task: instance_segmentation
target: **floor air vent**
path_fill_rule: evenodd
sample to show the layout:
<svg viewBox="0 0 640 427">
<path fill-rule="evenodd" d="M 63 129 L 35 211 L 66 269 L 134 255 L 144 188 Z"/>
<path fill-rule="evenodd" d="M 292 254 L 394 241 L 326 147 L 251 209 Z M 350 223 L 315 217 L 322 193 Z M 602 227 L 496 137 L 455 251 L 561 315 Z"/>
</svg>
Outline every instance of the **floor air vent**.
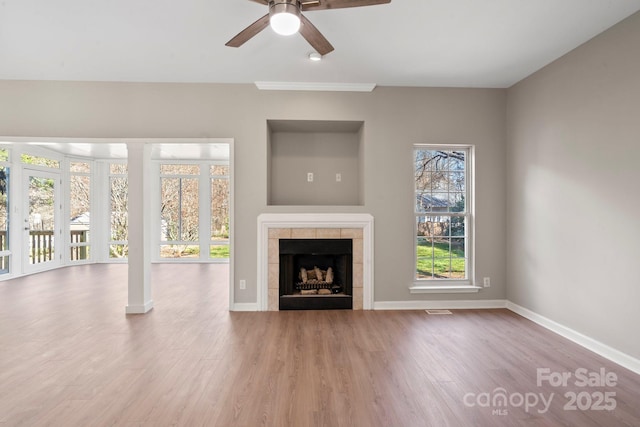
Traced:
<svg viewBox="0 0 640 427">
<path fill-rule="evenodd" d="M 427 314 L 434 315 L 452 314 L 453 313 L 449 310 L 445 309 L 428 309 L 430 310 L 425 310 Z"/>
</svg>

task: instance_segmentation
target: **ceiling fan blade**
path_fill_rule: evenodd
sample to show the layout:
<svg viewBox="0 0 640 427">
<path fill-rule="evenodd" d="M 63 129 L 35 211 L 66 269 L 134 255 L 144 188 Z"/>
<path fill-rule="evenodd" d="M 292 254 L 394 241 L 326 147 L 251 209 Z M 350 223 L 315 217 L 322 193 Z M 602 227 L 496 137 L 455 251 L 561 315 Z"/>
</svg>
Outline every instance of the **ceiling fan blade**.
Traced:
<svg viewBox="0 0 640 427">
<path fill-rule="evenodd" d="M 305 39 L 319 54 L 324 55 L 329 53 L 335 49 L 329 42 L 311 22 L 303 15 L 301 15 L 301 26 L 299 32 Z"/>
<path fill-rule="evenodd" d="M 303 12 L 304 11 L 322 10 L 354 7 L 369 6 L 374 5 L 387 4 L 391 2 L 391 0 L 319 0 L 311 1 L 313 0 L 306 1 L 302 0 L 301 3 Z"/>
<path fill-rule="evenodd" d="M 249 0 L 251 1 L 265 5 L 268 5 L 269 1 L 267 0 Z"/>
<path fill-rule="evenodd" d="M 263 30 L 269 25 L 269 14 L 262 17 L 247 27 L 226 43 L 226 46 L 233 47 L 239 47 Z"/>
</svg>

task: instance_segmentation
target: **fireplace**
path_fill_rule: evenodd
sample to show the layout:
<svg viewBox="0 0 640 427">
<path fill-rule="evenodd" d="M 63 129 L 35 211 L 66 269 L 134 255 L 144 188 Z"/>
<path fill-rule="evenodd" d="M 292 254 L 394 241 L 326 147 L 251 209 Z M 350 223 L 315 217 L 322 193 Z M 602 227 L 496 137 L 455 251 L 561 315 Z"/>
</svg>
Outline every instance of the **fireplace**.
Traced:
<svg viewBox="0 0 640 427">
<path fill-rule="evenodd" d="M 283 239 L 352 239 L 352 310 L 373 309 L 373 218 L 370 214 L 348 213 L 266 213 L 258 215 L 258 257 L 257 310 L 280 311 L 280 268 L 279 241 Z M 240 304 L 236 303 L 234 310 L 249 310 L 252 308 L 239 308 Z"/>
<path fill-rule="evenodd" d="M 353 305 L 352 297 L 353 293 L 352 279 L 353 275 L 353 239 L 319 239 L 279 239 L 279 310 L 317 309 L 352 309 Z"/>
</svg>

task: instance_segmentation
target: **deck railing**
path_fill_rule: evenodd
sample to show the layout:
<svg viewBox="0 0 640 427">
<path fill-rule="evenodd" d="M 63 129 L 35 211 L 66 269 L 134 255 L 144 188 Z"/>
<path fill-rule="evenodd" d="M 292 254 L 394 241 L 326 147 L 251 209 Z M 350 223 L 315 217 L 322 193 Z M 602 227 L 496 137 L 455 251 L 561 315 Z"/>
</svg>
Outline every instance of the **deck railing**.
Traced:
<svg viewBox="0 0 640 427">
<path fill-rule="evenodd" d="M 30 248 L 31 252 L 30 257 L 31 258 L 30 263 L 35 264 L 52 260 L 54 253 L 54 230 L 49 230 L 37 231 L 29 230 L 30 240 Z"/>
<path fill-rule="evenodd" d="M 84 260 L 88 258 L 88 246 L 73 246 L 74 244 L 85 243 L 87 240 L 87 230 L 71 230 L 70 233 L 71 241 L 69 242 L 73 245 L 70 247 L 71 253 L 71 261 Z"/>
<path fill-rule="evenodd" d="M 55 256 L 54 243 L 54 230 L 29 230 L 30 257 L 30 264 L 36 264 L 52 260 Z M 88 250 L 87 246 L 70 246 L 71 261 L 87 259 Z M 87 230 L 70 230 L 70 241 L 72 245 L 87 242 Z M 0 231 L 0 250 L 6 250 L 6 231 Z M 5 262 L 4 257 L 1 258 L 0 264 Z M 4 265 L 0 265 L 0 269 L 4 268 Z"/>
</svg>

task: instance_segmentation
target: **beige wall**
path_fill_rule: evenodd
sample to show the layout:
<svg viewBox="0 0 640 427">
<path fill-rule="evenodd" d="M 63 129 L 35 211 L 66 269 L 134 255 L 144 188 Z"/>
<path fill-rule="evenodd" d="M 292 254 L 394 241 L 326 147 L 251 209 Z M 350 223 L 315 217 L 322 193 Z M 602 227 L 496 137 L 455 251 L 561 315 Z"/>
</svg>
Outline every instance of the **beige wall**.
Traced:
<svg viewBox="0 0 640 427">
<path fill-rule="evenodd" d="M 637 330 L 640 320 L 640 283 L 636 269 L 640 258 L 640 189 L 640 31 L 640 14 L 636 14 L 508 90 L 508 257 L 508 299 L 535 312 L 640 359 L 640 335 Z"/>
<path fill-rule="evenodd" d="M 257 217 L 262 212 L 367 212 L 375 217 L 375 301 L 399 301 L 437 299 L 501 299 L 505 297 L 505 115 L 506 91 L 493 89 L 378 88 L 371 93 L 260 92 L 252 85 L 99 83 L 0 81 L 0 136 L 96 137 L 231 137 L 235 139 L 235 280 L 247 279 L 247 290 L 234 289 L 236 302 L 248 303 L 256 301 Z M 476 145 L 476 187 L 477 191 L 476 268 L 477 277 L 492 276 L 492 287 L 475 294 L 441 295 L 411 295 L 408 290 L 413 278 L 413 196 L 412 147 L 413 143 L 459 143 Z M 361 120 L 365 122 L 362 132 L 362 166 L 360 172 L 364 179 L 364 204 L 360 206 L 285 207 L 267 206 L 267 119 L 318 120 Z"/>
</svg>

